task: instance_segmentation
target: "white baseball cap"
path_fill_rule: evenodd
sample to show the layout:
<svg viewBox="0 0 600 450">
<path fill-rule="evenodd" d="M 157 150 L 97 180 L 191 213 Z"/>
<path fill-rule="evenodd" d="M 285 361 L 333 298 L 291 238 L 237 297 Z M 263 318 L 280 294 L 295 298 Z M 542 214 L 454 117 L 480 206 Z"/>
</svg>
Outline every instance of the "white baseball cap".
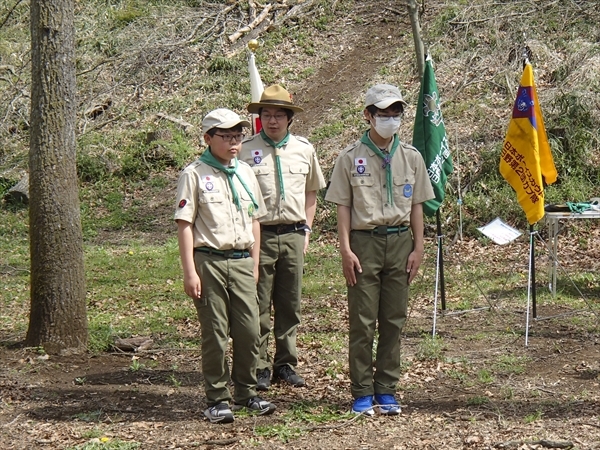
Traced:
<svg viewBox="0 0 600 450">
<path fill-rule="evenodd" d="M 366 93 L 365 102 L 366 107 L 373 105 L 380 109 L 385 109 L 397 102 L 400 102 L 405 107 L 409 106 L 404 100 L 398 88 L 392 85 L 386 84 L 378 84 L 368 89 Z"/>
<path fill-rule="evenodd" d="M 220 108 L 212 111 L 205 116 L 202 122 L 202 131 L 205 133 L 214 128 L 229 129 L 241 124 L 244 127 L 249 127 L 252 125 L 246 120 L 241 119 L 239 115 L 228 109 Z"/>
</svg>

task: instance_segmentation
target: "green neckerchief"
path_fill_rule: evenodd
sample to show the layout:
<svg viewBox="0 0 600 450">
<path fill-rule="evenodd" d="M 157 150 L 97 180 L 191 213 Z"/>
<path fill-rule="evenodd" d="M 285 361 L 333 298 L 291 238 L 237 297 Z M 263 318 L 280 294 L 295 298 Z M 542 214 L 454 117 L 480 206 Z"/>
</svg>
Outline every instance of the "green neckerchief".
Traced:
<svg viewBox="0 0 600 450">
<path fill-rule="evenodd" d="M 383 159 L 382 166 L 386 171 L 386 179 L 388 202 L 392 205 L 394 204 L 393 197 L 393 183 L 391 169 L 391 159 L 399 146 L 399 140 L 397 134 L 394 133 L 392 147 L 389 154 L 384 154 L 372 141 L 369 136 L 369 130 L 367 130 L 362 137 L 360 141 L 372 150 L 378 156 Z"/>
<path fill-rule="evenodd" d="M 277 150 L 278 149 L 284 146 L 289 142 L 290 134 L 288 130 L 286 135 L 279 143 L 275 143 L 272 139 L 267 136 L 263 129 L 261 129 L 260 134 L 263 140 Z M 285 200 L 284 184 L 281 166 L 280 155 L 276 152 L 276 158 L 277 172 L 279 184 L 281 195 L 281 199 Z"/>
<path fill-rule="evenodd" d="M 241 204 L 233 179 L 234 174 L 238 179 L 250 197 L 255 210 L 259 207 L 252 192 L 242 178 L 237 172 L 238 162 L 237 158 L 233 159 L 234 163 L 234 167 L 227 167 L 222 164 L 212 155 L 210 147 L 209 147 L 201 154 L 200 160 L 208 165 L 217 169 L 223 172 L 227 175 L 228 181 L 232 192 L 233 200 L 239 212 L 241 209 Z"/>
</svg>

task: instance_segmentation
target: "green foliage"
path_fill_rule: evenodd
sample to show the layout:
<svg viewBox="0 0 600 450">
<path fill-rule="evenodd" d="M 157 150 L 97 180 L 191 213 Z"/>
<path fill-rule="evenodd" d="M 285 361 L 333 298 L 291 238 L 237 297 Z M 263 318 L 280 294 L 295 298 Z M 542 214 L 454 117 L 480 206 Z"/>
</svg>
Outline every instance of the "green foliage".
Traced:
<svg viewBox="0 0 600 450">
<path fill-rule="evenodd" d="M 415 356 L 419 360 L 424 360 L 422 361 L 431 360 L 444 361 L 444 357 L 443 353 L 445 346 L 443 338 L 438 335 L 433 336 L 429 335 L 423 335 L 417 351 Z"/>
<path fill-rule="evenodd" d="M 467 399 L 467 404 L 471 406 L 480 406 L 486 404 L 490 402 L 489 398 L 486 396 L 475 396 Z"/>
<path fill-rule="evenodd" d="M 119 439 L 115 439 L 106 437 L 101 437 L 99 438 L 92 438 L 89 443 L 82 444 L 72 447 L 68 447 L 67 450 L 133 450 L 141 448 L 141 444 L 137 442 L 124 441 Z"/>
<path fill-rule="evenodd" d="M 523 421 L 525 422 L 523 423 L 529 424 L 539 420 L 543 417 L 544 414 L 543 411 L 537 411 L 524 417 Z"/>
</svg>

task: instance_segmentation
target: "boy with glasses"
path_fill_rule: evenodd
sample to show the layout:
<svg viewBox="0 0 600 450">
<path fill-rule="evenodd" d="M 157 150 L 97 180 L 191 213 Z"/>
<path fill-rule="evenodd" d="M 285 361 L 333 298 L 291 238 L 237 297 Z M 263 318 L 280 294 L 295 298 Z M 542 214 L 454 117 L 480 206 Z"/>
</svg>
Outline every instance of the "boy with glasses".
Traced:
<svg viewBox="0 0 600 450">
<path fill-rule="evenodd" d="M 184 291 L 193 299 L 201 325 L 202 341 L 202 368 L 208 407 L 203 413 L 211 423 L 230 423 L 235 419 L 229 405 L 232 398 L 228 386 L 231 380 L 235 388 L 233 411 L 245 408 L 260 415 L 271 414 L 276 407 L 256 395 L 256 369 L 258 358 L 259 325 L 256 292 L 260 246 L 260 231 L 258 219 L 267 212 L 252 168 L 236 159 L 243 138 L 242 127 L 251 125 L 231 110 L 217 109 L 206 115 L 202 122 L 205 142 L 208 146 L 199 159 L 186 167 L 181 173 L 178 184 L 175 218 L 178 226 L 178 241 L 184 276 Z M 226 355 L 229 336 L 233 341 L 233 358 L 231 373 L 227 364 Z"/>
<path fill-rule="evenodd" d="M 304 257 L 307 248 L 316 206 L 317 190 L 324 188 L 325 183 L 314 148 L 305 138 L 292 135 L 289 130 L 294 114 L 303 110 L 293 104 L 289 92 L 279 85 L 273 85 L 265 89 L 259 102 L 248 104 L 248 112 L 259 115 L 263 126 L 261 132 L 243 141 L 240 159 L 251 165 L 257 178 L 267 209 L 267 214 L 261 218 L 261 243 L 258 291 L 260 314 L 260 358 L 257 370 L 257 390 L 268 390 L 271 382 L 271 366 L 273 370 L 273 379 L 283 381 L 295 386 L 304 386 L 305 380 L 295 372 L 298 362 L 296 343 L 296 335 L 301 316 L 301 292 Z M 275 354 L 271 361 L 267 351 L 271 325 L 271 306 L 274 311 Z"/>
<path fill-rule="evenodd" d="M 424 227 L 422 202 L 435 198 L 422 156 L 415 148 L 399 141 L 397 134 L 406 103 L 396 86 L 378 83 L 367 91 L 364 118 L 370 127 L 359 140 L 342 151 L 336 161 L 325 200 L 337 203 L 338 233 L 343 272 L 348 286 L 349 328 L 349 364 L 353 401 L 352 411 L 357 414 L 374 415 L 374 405 L 383 415 L 398 415 L 401 409 L 394 396 L 400 373 L 400 334 L 406 320 L 409 285 L 416 276 L 424 254 Z M 372 357 L 376 327 L 378 332 L 378 340 L 375 362 Z"/>
</svg>

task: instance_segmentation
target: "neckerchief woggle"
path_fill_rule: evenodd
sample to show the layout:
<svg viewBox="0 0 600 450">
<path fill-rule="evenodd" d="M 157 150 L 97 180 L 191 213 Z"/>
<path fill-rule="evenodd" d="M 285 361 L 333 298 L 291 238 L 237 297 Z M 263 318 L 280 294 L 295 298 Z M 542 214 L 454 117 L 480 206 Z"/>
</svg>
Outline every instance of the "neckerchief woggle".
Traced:
<svg viewBox="0 0 600 450">
<path fill-rule="evenodd" d="M 281 199 L 285 201 L 285 196 L 283 176 L 281 166 L 280 156 L 277 152 L 277 148 L 278 149 L 284 146 L 288 143 L 290 136 L 289 130 L 286 135 L 279 143 L 275 143 L 272 139 L 267 136 L 267 135 L 262 128 L 260 132 L 261 137 L 265 142 L 271 146 L 276 149 L 276 159 L 277 171 L 278 178 L 281 195 Z"/>
<path fill-rule="evenodd" d="M 386 171 L 386 181 L 388 202 L 392 205 L 394 204 L 393 197 L 393 183 L 391 169 L 391 159 L 399 146 L 399 140 L 397 134 L 394 134 L 393 139 L 392 147 L 388 155 L 386 155 L 373 143 L 368 134 L 370 130 L 367 130 L 362 137 L 360 141 L 373 151 L 378 156 L 383 160 L 382 166 Z"/>
<path fill-rule="evenodd" d="M 217 161 L 212 154 L 209 146 L 201 155 L 200 160 L 210 166 L 224 172 L 227 176 L 231 191 L 232 191 L 233 200 L 239 212 L 241 209 L 241 203 L 233 180 L 233 176 L 236 176 L 250 197 L 254 207 L 254 210 L 258 209 L 258 205 L 252 192 L 242 178 L 237 172 L 238 162 L 237 158 L 233 158 L 234 163 L 234 167 L 227 167 Z"/>
</svg>

